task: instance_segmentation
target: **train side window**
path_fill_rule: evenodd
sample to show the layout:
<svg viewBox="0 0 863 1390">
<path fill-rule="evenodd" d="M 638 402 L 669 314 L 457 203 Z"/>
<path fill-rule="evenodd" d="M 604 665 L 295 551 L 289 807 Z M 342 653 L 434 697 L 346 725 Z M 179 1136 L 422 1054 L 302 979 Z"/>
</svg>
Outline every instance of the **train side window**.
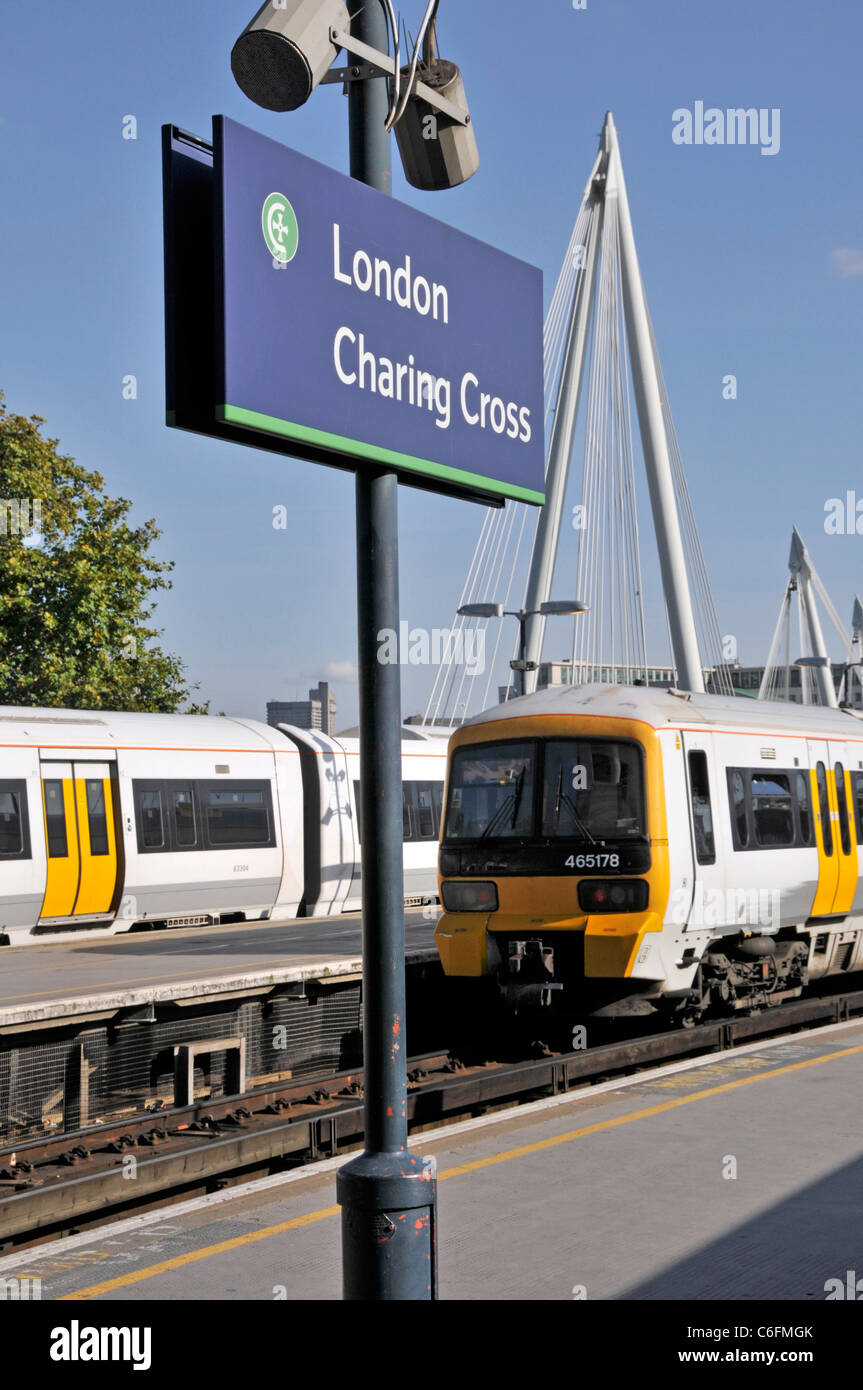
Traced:
<svg viewBox="0 0 863 1390">
<path fill-rule="evenodd" d="M 781 847 L 793 845 L 795 837 L 792 799 L 788 776 L 782 773 L 753 771 L 751 775 L 751 794 L 756 842 L 763 847 Z"/>
<path fill-rule="evenodd" d="M 434 839 L 436 835 L 432 802 L 431 784 L 427 783 L 416 784 L 417 811 L 418 815 L 418 833 L 420 839 Z"/>
<path fill-rule="evenodd" d="M 358 843 L 361 843 L 361 832 L 360 817 L 361 813 L 360 802 L 360 790 L 361 784 L 359 780 L 354 779 L 353 783 L 354 795 L 354 800 L 356 811 L 356 830 Z"/>
<path fill-rule="evenodd" d="M 159 850 L 166 849 L 161 790 L 154 788 L 136 788 L 140 847 L 144 850 Z"/>
<path fill-rule="evenodd" d="M 269 811 L 269 788 L 261 785 L 256 786 L 228 784 L 209 788 L 204 793 L 204 803 L 208 836 L 210 847 L 216 849 L 226 848 L 265 847 L 273 843 Z"/>
<path fill-rule="evenodd" d="M 728 774 L 730 807 L 731 811 L 732 824 L 734 828 L 737 847 L 744 848 L 748 847 L 749 835 L 746 801 L 746 793 L 744 779 L 742 771 L 735 769 L 729 769 Z"/>
<path fill-rule="evenodd" d="M 31 858 L 28 818 L 26 785 L 23 780 L 8 781 L 0 781 L 0 859 Z"/>
<path fill-rule="evenodd" d="M 68 848 L 66 828 L 65 802 L 63 781 L 58 779 L 43 781 L 48 847 L 49 858 L 68 858 Z"/>
<path fill-rule="evenodd" d="M 811 820 L 811 811 L 808 778 L 803 772 L 796 772 L 794 776 L 795 795 L 796 801 L 801 844 L 807 846 L 812 845 Z"/>
<path fill-rule="evenodd" d="M 701 750 L 692 750 L 688 755 L 690 782 L 690 790 L 694 837 L 697 861 L 701 864 L 713 864 L 716 858 L 706 753 Z"/>
<path fill-rule="evenodd" d="M 192 847 L 197 844 L 197 822 L 193 789 L 191 785 L 181 786 L 172 787 L 171 795 L 173 804 L 173 821 L 176 846 L 183 848 Z"/>
<path fill-rule="evenodd" d="M 444 786 L 443 782 L 436 782 L 431 784 L 435 827 L 435 837 L 440 838 L 443 813 L 443 796 Z"/>
<path fill-rule="evenodd" d="M 412 799 L 413 783 L 404 782 L 403 785 L 403 842 L 410 842 L 415 838 L 413 831 Z"/>
<path fill-rule="evenodd" d="M 849 821 L 844 770 L 842 763 L 836 763 L 834 768 L 840 831 L 841 848 L 844 855 L 849 855 L 851 850 Z"/>
<path fill-rule="evenodd" d="M 863 846 L 863 772 L 851 772 L 856 828 L 858 845 Z"/>
<path fill-rule="evenodd" d="M 108 855 L 109 851 L 104 785 L 102 779 L 87 779 L 85 783 L 89 834 L 91 855 L 96 856 Z"/>
<path fill-rule="evenodd" d="M 820 760 L 816 765 L 816 779 L 817 783 L 822 833 L 825 853 L 828 857 L 833 855 L 833 840 L 825 765 Z"/>
</svg>

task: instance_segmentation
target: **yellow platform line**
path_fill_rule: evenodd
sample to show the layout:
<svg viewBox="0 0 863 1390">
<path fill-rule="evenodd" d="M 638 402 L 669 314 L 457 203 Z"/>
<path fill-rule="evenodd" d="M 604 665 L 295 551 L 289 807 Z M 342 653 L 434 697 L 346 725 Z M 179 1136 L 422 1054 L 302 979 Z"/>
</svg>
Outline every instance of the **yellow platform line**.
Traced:
<svg viewBox="0 0 863 1390">
<path fill-rule="evenodd" d="M 626 1125 L 753 1084 L 863 1052 L 863 1044 L 703 1089 L 686 1096 L 677 1097 L 632 1113 L 601 1121 L 444 1170 L 438 1174 L 439 1182 L 549 1149 L 573 1140 Z M 91 1299 L 186 1266 L 197 1261 L 230 1251 L 326 1219 L 339 1213 L 340 1207 L 335 1205 L 172 1258 L 62 1296 L 56 1301 L 71 1301 Z"/>
</svg>

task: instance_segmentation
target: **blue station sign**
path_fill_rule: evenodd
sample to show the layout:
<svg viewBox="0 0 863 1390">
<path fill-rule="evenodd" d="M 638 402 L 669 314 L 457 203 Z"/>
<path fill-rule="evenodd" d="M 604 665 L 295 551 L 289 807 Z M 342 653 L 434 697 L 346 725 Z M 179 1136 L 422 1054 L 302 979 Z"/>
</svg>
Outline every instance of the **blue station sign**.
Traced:
<svg viewBox="0 0 863 1390">
<path fill-rule="evenodd" d="M 214 120 L 210 189 L 214 229 L 212 274 L 214 358 L 211 387 L 215 430 L 209 432 L 356 469 L 368 464 L 393 466 L 403 481 L 500 500 L 545 501 L 542 357 L 542 279 L 539 270 L 222 116 Z M 184 258 L 175 256 L 173 281 L 169 274 L 169 315 L 183 295 L 176 273 Z M 182 134 L 167 127 L 168 152 L 182 152 Z M 170 258 L 169 171 L 166 165 L 166 246 Z M 197 161 L 206 163 L 206 148 L 198 141 Z M 174 217 L 173 243 L 183 240 Z"/>
</svg>

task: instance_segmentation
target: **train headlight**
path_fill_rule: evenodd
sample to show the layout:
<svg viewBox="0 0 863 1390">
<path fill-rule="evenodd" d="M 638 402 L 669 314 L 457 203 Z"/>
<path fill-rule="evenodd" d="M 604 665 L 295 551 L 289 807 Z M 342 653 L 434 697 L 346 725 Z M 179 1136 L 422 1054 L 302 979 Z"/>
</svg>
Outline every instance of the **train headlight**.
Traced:
<svg viewBox="0 0 863 1390">
<path fill-rule="evenodd" d="M 492 882 L 460 881 L 442 882 L 441 893 L 444 908 L 450 912 L 495 912 L 498 907 L 497 886 Z"/>
<path fill-rule="evenodd" d="M 647 906 L 649 894 L 649 885 L 644 879 L 617 879 L 607 880 L 591 879 L 580 882 L 578 886 L 578 902 L 582 910 L 588 913 L 619 913 L 645 910 Z"/>
</svg>

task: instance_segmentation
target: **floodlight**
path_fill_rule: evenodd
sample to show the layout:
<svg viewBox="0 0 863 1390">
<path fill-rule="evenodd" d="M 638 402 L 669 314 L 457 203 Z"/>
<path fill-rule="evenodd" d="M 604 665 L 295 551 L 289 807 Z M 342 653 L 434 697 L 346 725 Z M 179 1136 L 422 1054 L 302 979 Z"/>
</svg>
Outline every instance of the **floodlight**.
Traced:
<svg viewBox="0 0 863 1390">
<path fill-rule="evenodd" d="M 303 105 L 334 62 L 338 52 L 331 40 L 331 29 L 347 30 L 349 23 L 349 13 L 343 0 L 267 0 L 235 43 L 231 55 L 231 68 L 235 79 L 246 96 L 259 105 L 273 111 L 294 110 Z"/>
<path fill-rule="evenodd" d="M 504 609 L 502 603 L 475 603 L 461 606 L 457 611 L 459 615 L 464 616 L 486 618 L 499 617 L 503 615 Z"/>
<path fill-rule="evenodd" d="M 541 603 L 539 611 L 542 616 L 565 615 L 572 615 L 589 611 L 589 606 L 581 601 L 567 601 L 559 600 L 557 601 L 548 601 Z"/>
<path fill-rule="evenodd" d="M 406 179 L 412 186 L 429 191 L 443 190 L 463 183 L 475 173 L 479 165 L 479 155 L 467 105 L 463 81 L 457 65 L 438 56 L 436 45 L 436 23 L 439 0 L 430 0 L 411 63 L 400 70 L 400 78 L 404 80 L 405 95 L 391 117 Z M 447 114 L 414 91 L 414 77 L 420 79 L 427 89 L 462 113 L 461 121 Z M 422 61 L 418 64 L 420 43 L 422 46 Z"/>
<path fill-rule="evenodd" d="M 439 112 L 419 96 L 412 96 L 407 103 L 404 114 L 394 127 L 398 149 L 407 181 L 413 186 L 426 191 L 444 190 L 462 184 L 475 173 L 479 165 L 478 149 L 469 115 L 464 125 Z M 452 62 L 436 59 L 433 64 L 419 71 L 422 82 L 436 93 L 464 110 L 467 106 L 464 87 L 459 68 Z M 409 69 L 403 68 L 402 77 L 409 75 Z"/>
</svg>

